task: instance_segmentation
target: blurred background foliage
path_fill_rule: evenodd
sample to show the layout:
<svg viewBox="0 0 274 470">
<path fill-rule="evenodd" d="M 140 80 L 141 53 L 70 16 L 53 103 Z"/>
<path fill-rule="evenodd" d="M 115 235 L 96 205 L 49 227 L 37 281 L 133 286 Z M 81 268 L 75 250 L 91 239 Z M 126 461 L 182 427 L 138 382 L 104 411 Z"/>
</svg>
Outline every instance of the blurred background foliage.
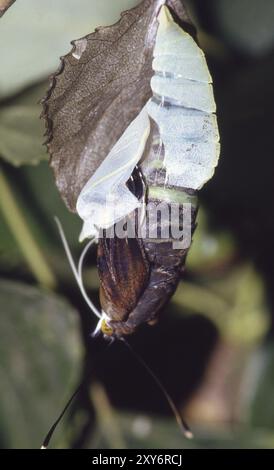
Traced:
<svg viewBox="0 0 274 470">
<path fill-rule="evenodd" d="M 0 20 L 1 69 L 0 74 L 0 275 L 1 340 L 0 349 L 0 445 L 4 448 L 37 448 L 51 424 L 79 381 L 84 378 L 85 386 L 51 444 L 55 447 L 88 448 L 243 448 L 274 447 L 274 356 L 273 333 L 274 285 L 274 219 L 272 215 L 274 161 L 273 157 L 274 5 L 272 0 L 187 0 L 189 11 L 197 27 L 201 44 L 206 52 L 214 79 L 222 146 L 220 164 L 215 177 L 201 193 L 201 207 L 198 226 L 188 260 L 186 276 L 157 326 L 141 330 L 129 341 L 160 377 L 195 431 L 195 439 L 187 443 L 182 437 L 163 397 L 146 372 L 120 344 L 108 348 L 100 341 L 89 337 L 95 324 L 81 297 L 71 274 L 53 220 L 55 214 L 61 219 L 75 257 L 80 255 L 81 247 L 78 240 L 80 225 L 78 217 L 68 212 L 60 198 L 47 163 L 48 157 L 43 146 L 44 123 L 39 120 L 41 109 L 38 103 L 48 86 L 47 76 L 58 68 L 58 57 L 69 50 L 69 41 L 91 32 L 95 26 L 114 22 L 122 10 L 135 4 L 135 0 L 57 0 L 24 0 L 17 0 Z M 93 299 L 98 305 L 98 283 L 95 252 L 91 251 L 85 271 L 85 282 Z"/>
</svg>

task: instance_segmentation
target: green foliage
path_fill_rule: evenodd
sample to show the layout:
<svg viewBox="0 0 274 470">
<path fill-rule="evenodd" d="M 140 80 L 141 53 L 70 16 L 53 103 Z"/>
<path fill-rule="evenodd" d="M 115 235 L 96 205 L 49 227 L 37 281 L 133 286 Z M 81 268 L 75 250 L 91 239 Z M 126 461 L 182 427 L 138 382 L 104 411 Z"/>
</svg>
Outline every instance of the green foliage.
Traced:
<svg viewBox="0 0 274 470">
<path fill-rule="evenodd" d="M 1 401 L 0 408 L 1 434 L 1 447 L 8 448 L 39 448 L 48 429 L 79 379 L 82 349 L 78 331 L 77 313 L 63 298 L 20 283 L 1 280 L 0 285 L 1 313 L 0 323 L 1 335 L 0 355 L 1 359 L 0 375 Z"/>
<path fill-rule="evenodd" d="M 59 57 L 69 52 L 70 48 L 70 41 L 86 35 L 99 25 L 104 24 L 112 24 L 118 20 L 120 12 L 137 4 L 139 0 L 116 0 L 112 2 L 108 0 L 82 0 L 80 5 L 78 1 L 70 0 L 60 0 L 56 2 L 52 0 L 45 2 L 41 0 L 28 0 L 27 2 L 17 1 L 1 20 L 0 36 L 1 53 L 0 98 L 9 96 L 49 75 L 59 67 Z"/>
<path fill-rule="evenodd" d="M 43 145 L 44 137 L 44 122 L 40 120 L 41 108 L 39 101 L 45 93 L 48 85 L 47 83 L 38 84 L 30 87 L 28 89 L 9 99 L 0 103 L 0 158 L 17 167 L 28 164 L 33 165 L 48 159 L 46 149 Z"/>
</svg>

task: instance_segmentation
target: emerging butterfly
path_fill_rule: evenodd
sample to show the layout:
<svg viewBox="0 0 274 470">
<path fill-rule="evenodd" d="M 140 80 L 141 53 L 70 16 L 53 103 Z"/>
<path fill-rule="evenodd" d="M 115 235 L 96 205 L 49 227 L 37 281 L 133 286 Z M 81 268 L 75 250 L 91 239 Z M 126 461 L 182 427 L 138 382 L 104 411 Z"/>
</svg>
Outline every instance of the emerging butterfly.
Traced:
<svg viewBox="0 0 274 470">
<path fill-rule="evenodd" d="M 95 34 L 100 36 L 100 47 L 110 44 L 111 28 L 117 44 L 113 58 L 114 62 L 125 48 L 123 40 L 128 31 L 135 34 L 132 51 L 145 50 L 139 61 L 138 81 L 125 75 L 125 88 L 114 89 L 118 71 L 113 72 L 108 82 L 111 92 L 104 97 L 106 108 L 102 110 L 92 83 L 83 78 L 88 58 L 84 55 L 88 46 L 92 64 L 102 64 L 100 76 L 103 83 L 113 65 L 103 58 L 107 50 L 92 55 L 93 35 L 75 42 L 73 51 L 54 79 L 51 90 L 44 101 L 44 112 L 49 128 L 49 149 L 59 188 L 69 207 L 76 210 L 84 222 L 80 240 L 90 239 L 83 252 L 76 268 L 61 226 L 57 221 L 65 249 L 78 284 L 90 308 L 99 319 L 96 330 L 106 337 L 122 339 L 145 323 L 152 325 L 157 321 L 161 310 L 174 293 L 181 278 L 195 226 L 198 207 L 197 193 L 213 175 L 219 159 L 220 148 L 212 81 L 203 52 L 188 31 L 189 27 L 182 18 L 182 4 L 176 0 L 144 0 L 139 6 L 125 13 L 118 24 L 108 28 L 99 29 Z M 98 243 L 98 269 L 100 280 L 101 312 L 92 304 L 83 285 L 82 270 L 85 257 L 92 243 Z M 72 103 L 72 88 L 64 88 L 70 81 L 77 86 L 74 74 L 79 60 L 78 77 L 84 82 L 81 93 L 74 93 L 78 98 Z M 70 114 L 75 130 L 73 139 L 65 136 L 68 125 L 63 123 Z M 124 106 L 116 119 L 113 106 L 116 101 Z M 129 64 L 122 62 L 122 71 L 135 66 L 129 56 Z M 57 78 L 67 70 L 66 77 L 60 85 Z M 149 51 L 137 42 L 149 41 Z M 65 174 L 65 166 L 71 164 L 70 171 Z M 164 391 L 175 413 L 174 405 Z M 93 94 L 89 104 L 89 89 Z M 85 101 L 85 112 L 80 108 Z"/>
<path fill-rule="evenodd" d="M 183 206 L 187 203 L 192 205 L 192 230 L 194 229 L 197 206 L 196 192 L 212 177 L 219 158 L 220 148 L 212 81 L 204 55 L 191 36 L 175 22 L 167 6 L 163 5 L 157 18 L 159 23 L 153 55 L 153 69 L 155 73 L 151 81 L 152 96 L 135 119 L 130 124 L 82 190 L 77 201 L 77 210 L 84 222 L 80 240 L 93 237 L 98 243 L 98 266 L 101 283 L 100 293 L 102 312 L 99 328 L 107 336 L 121 336 L 132 333 L 142 323 L 154 323 L 160 310 L 174 292 L 180 279 L 188 248 L 174 249 L 173 239 L 161 238 L 154 239 L 137 236 L 120 238 L 112 231 L 110 236 L 108 230 L 127 216 L 136 214 L 136 209 L 148 204 L 166 203 L 170 209 L 173 203 L 179 204 L 179 213 L 183 224 Z"/>
</svg>

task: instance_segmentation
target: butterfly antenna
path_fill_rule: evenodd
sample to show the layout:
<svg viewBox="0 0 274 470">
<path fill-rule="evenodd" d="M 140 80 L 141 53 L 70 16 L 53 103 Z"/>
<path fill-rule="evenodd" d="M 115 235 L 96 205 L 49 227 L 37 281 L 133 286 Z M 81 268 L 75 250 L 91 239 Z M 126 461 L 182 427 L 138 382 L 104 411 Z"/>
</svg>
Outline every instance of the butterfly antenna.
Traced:
<svg viewBox="0 0 274 470">
<path fill-rule="evenodd" d="M 81 281 L 82 281 L 83 266 L 85 259 L 86 256 L 91 246 L 94 244 L 95 240 L 96 239 L 91 239 L 93 240 L 90 240 L 88 244 L 87 244 L 83 250 L 79 259 L 78 266 L 78 276 Z"/>
<path fill-rule="evenodd" d="M 43 449 L 47 449 L 51 441 L 53 435 L 56 429 L 66 413 L 72 403 L 84 387 L 86 383 L 86 379 L 83 379 L 80 383 L 75 391 L 70 398 L 62 411 L 57 419 L 51 427 L 46 436 L 40 449 L 45 450 Z M 112 339 L 107 345 L 107 349 L 112 346 L 115 340 L 113 337 Z"/>
<path fill-rule="evenodd" d="M 164 395 L 175 417 L 179 427 L 181 431 L 185 438 L 189 439 L 193 439 L 194 436 L 190 428 L 186 422 L 181 415 L 175 404 L 173 400 L 160 380 L 153 371 L 144 360 L 132 347 L 124 338 L 119 338 L 122 343 L 129 349 L 131 353 L 135 358 L 145 369 L 155 382 Z"/>
<path fill-rule="evenodd" d="M 84 382 L 82 382 L 78 387 L 69 400 L 61 413 L 50 429 L 45 438 L 41 447 L 42 450 L 47 449 L 50 443 L 52 437 L 57 427 L 64 416 L 66 412 L 76 397 L 78 395 L 84 384 Z"/>
<path fill-rule="evenodd" d="M 95 243 L 96 239 L 91 240 L 86 246 L 82 253 L 79 261 L 78 270 L 77 269 L 71 253 L 62 225 L 59 219 L 55 216 L 55 221 L 57 225 L 60 236 L 72 271 L 80 290 L 84 299 L 91 310 L 97 318 L 101 319 L 101 314 L 99 311 L 90 299 L 87 293 L 83 284 L 82 275 L 82 270 L 84 259 L 91 245 Z"/>
</svg>

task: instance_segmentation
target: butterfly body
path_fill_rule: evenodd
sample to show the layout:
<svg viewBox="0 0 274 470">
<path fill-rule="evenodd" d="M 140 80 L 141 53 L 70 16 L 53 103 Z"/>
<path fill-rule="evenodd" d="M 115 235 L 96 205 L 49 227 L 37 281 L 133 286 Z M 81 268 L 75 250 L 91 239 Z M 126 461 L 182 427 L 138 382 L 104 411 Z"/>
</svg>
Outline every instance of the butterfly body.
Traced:
<svg viewBox="0 0 274 470">
<path fill-rule="evenodd" d="M 106 103 L 104 125 L 99 125 L 83 144 L 88 127 L 85 123 L 83 134 L 77 134 L 81 150 L 79 154 L 80 161 L 90 161 L 91 175 L 77 196 L 76 209 L 83 222 L 80 241 L 92 238 L 98 241 L 98 269 L 100 280 L 100 297 L 102 312 L 99 326 L 106 336 L 121 336 L 132 333 L 143 323 L 155 324 L 162 308 L 174 293 L 182 274 L 196 224 L 197 206 L 197 192 L 213 176 L 220 152 L 219 137 L 211 76 L 203 53 L 181 19 L 185 13 L 181 3 L 177 0 L 144 0 L 139 6 L 123 15 L 121 21 L 112 27 L 118 39 L 114 51 L 124 50 L 124 36 L 131 27 L 135 38 L 134 48 L 141 51 L 136 63 L 137 81 L 126 79 L 126 83 L 134 93 L 124 96 L 123 113 L 120 106 L 116 121 L 112 112 L 112 128 L 107 117 L 116 99 L 112 96 Z M 85 55 L 91 45 L 85 37 L 84 48 L 79 58 L 75 51 L 69 66 L 78 60 L 84 70 L 86 66 Z M 93 34 L 99 36 L 99 54 L 110 34 L 110 30 L 102 28 Z M 97 103 L 81 117 L 84 123 L 89 115 L 93 126 L 94 116 L 101 116 L 97 108 Z M 140 37 L 144 28 L 145 34 L 142 38 L 150 44 L 146 55 Z M 141 70 L 145 71 L 149 79 L 139 87 Z M 50 122 L 60 124 L 60 112 L 54 113 Z M 105 155 L 93 169 L 93 155 Z M 113 95 L 117 69 L 110 82 L 110 88 Z M 75 183 L 77 188 L 82 177 L 77 171 Z M 108 58 L 104 55 L 101 67 L 108 63 Z M 127 125 L 119 134 L 126 115 Z M 57 141 L 53 138 L 49 145 L 51 150 Z M 55 154 L 54 162 L 60 169 L 60 163 Z M 134 15 L 140 18 L 132 28 Z M 67 180 L 62 177 L 59 182 L 63 187 Z M 140 97 L 138 106 L 134 106 L 136 97 Z M 53 110 L 60 99 L 55 97 Z M 127 69 L 133 69 L 131 58 Z M 68 190 L 66 186 L 64 196 L 67 201 Z M 126 65 L 123 61 L 121 71 L 125 70 Z M 97 132 L 100 139 L 94 142 Z M 46 110 L 51 111 L 46 100 Z M 58 142 L 58 154 L 62 151 Z M 126 223 L 127 230 L 122 229 Z"/>
<path fill-rule="evenodd" d="M 173 295 L 180 280 L 194 230 L 197 211 L 197 192 L 212 176 L 219 157 L 219 137 L 215 113 L 216 108 L 212 88 L 212 82 L 203 53 L 189 34 L 182 30 L 174 21 L 167 7 L 163 6 L 158 17 L 159 25 L 154 52 L 153 68 L 155 73 L 151 81 L 151 97 L 135 120 L 128 128 L 116 145 L 113 153 L 121 154 L 119 147 L 126 151 L 115 181 L 111 177 L 103 182 L 99 189 L 97 182 L 100 169 L 89 181 L 79 198 L 80 204 L 85 194 L 94 199 L 96 190 L 102 194 L 101 210 L 108 205 L 107 196 L 113 197 L 112 208 L 109 213 L 109 219 L 105 221 L 104 229 L 125 223 L 124 212 L 134 229 L 135 237 L 119 239 L 116 234 L 108 239 L 107 229 L 99 240 L 98 266 L 101 282 L 100 297 L 107 324 L 112 330 L 113 335 L 120 336 L 133 333 L 139 326 L 145 323 L 154 324 L 162 308 Z M 171 233 L 171 222 L 170 214 L 174 203 L 178 204 L 179 226 L 189 224 L 190 241 L 188 245 L 174 250 L 174 238 Z M 147 208 L 155 208 L 155 218 L 140 236 L 136 227 L 137 211 L 142 204 Z M 135 179 L 144 179 L 144 192 L 138 198 L 127 183 L 128 173 L 135 174 Z M 190 206 L 190 221 L 184 221 L 184 204 Z M 114 159 L 110 153 L 104 163 L 117 168 L 113 163 Z M 164 203 L 166 210 L 163 216 L 156 211 Z M 165 225 L 169 236 L 163 238 L 160 233 Z M 100 215 L 94 211 L 90 220 L 95 221 Z M 147 235 L 149 231 L 155 233 L 155 239 Z M 78 208 L 81 216 L 81 208 L 79 203 Z"/>
</svg>

